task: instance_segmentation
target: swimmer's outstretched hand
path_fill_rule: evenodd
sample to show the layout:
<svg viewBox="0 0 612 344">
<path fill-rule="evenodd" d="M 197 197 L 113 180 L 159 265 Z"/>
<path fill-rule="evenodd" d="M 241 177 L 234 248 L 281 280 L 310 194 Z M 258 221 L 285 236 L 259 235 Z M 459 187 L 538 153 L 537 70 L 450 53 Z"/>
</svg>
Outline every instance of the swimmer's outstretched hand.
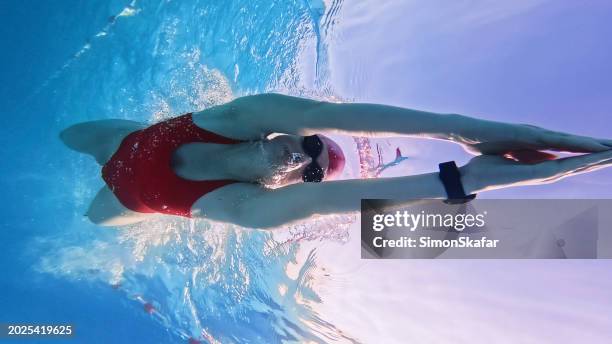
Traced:
<svg viewBox="0 0 612 344">
<path fill-rule="evenodd" d="M 469 119 L 469 124 L 459 133 L 452 136 L 452 140 L 463 145 L 467 151 L 476 154 L 505 154 L 511 151 L 520 150 L 528 150 L 532 151 L 545 150 L 581 153 L 589 153 L 600 152 L 612 149 L 612 140 L 588 137 L 553 131 L 535 126 L 523 124 L 513 124 L 473 119 Z"/>
<path fill-rule="evenodd" d="M 533 164 L 529 164 L 494 155 L 482 155 L 472 158 L 469 163 L 460 168 L 462 179 L 466 193 L 472 193 L 515 186 L 532 185 L 552 183 L 567 177 L 612 166 L 612 150 L 601 152 L 593 153 L 554 160 L 546 160 Z"/>
</svg>

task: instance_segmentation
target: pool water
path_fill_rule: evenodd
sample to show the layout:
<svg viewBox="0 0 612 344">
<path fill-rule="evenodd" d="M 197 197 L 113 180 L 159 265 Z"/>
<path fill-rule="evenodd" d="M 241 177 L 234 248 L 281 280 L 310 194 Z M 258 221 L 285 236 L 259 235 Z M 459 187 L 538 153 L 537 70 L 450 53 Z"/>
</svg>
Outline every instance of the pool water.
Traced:
<svg viewBox="0 0 612 344">
<path fill-rule="evenodd" d="M 333 325 L 320 319 L 308 304 L 320 301 L 309 287 L 314 256 L 297 266 L 294 261 L 298 244 L 292 235 L 277 241 L 268 233 L 181 219 L 155 221 L 121 230 L 98 228 L 82 217 L 89 203 L 102 184 L 98 167 L 91 158 L 66 150 L 58 140 L 58 131 L 72 123 L 103 118 L 123 118 L 148 122 L 230 101 L 237 93 L 258 92 L 296 82 L 290 70 L 295 67 L 297 55 L 305 39 L 316 39 L 323 3 L 298 1 L 277 3 L 205 1 L 182 2 L 176 1 L 123 1 L 88 3 L 68 1 L 59 4 L 2 4 L 10 10 L 18 36 L 11 39 L 18 47 L 34 52 L 21 61 L 8 61 L 29 71 L 27 81 L 11 74 L 18 84 L 7 90 L 9 106 L 21 113 L 10 120 L 12 129 L 3 139 L 22 143 L 19 150 L 4 151 L 16 165 L 2 180 L 10 199 L 3 199 L 6 213 L 2 241 L 7 259 L 3 259 L 2 321 L 74 323 L 79 342 L 185 342 L 189 340 L 216 343 L 246 342 L 325 341 L 343 337 Z M 289 276 L 287 268 L 296 265 L 295 276 Z"/>
<path fill-rule="evenodd" d="M 0 323 L 74 323 L 78 343 L 172 343 L 389 342 L 536 342 L 542 338 L 572 340 L 588 336 L 589 341 L 603 343 L 612 336 L 609 314 L 612 282 L 607 261 L 553 262 L 488 261 L 474 262 L 359 261 L 358 219 L 354 214 L 318 219 L 273 233 L 185 219 L 162 219 L 120 229 L 99 228 L 82 216 L 102 183 L 99 166 L 92 159 L 68 150 L 58 139 L 59 130 L 78 122 L 116 117 L 150 123 L 175 115 L 220 104 L 244 94 L 273 91 L 321 99 L 378 102 L 442 112 L 458 112 L 498 120 L 525 122 L 595 136 L 610 137 L 608 119 L 612 101 L 608 79 L 612 50 L 603 43 L 609 35 L 612 6 L 602 0 L 585 5 L 536 0 L 497 4 L 486 1 L 431 2 L 401 1 L 394 2 L 323 0 L 253 1 L 169 0 L 53 1 L 4 1 L 0 5 L 3 16 L 0 97 L 2 104 L 1 168 L 0 289 Z M 441 159 L 465 162 L 470 157 L 455 145 L 409 139 L 367 139 L 337 138 L 351 153 L 345 177 L 371 177 L 378 165 L 391 162 L 398 147 L 408 159 L 382 173 L 382 177 L 432 171 Z M 483 197 L 611 198 L 611 171 L 601 171 L 548 186 L 503 190 Z"/>
</svg>

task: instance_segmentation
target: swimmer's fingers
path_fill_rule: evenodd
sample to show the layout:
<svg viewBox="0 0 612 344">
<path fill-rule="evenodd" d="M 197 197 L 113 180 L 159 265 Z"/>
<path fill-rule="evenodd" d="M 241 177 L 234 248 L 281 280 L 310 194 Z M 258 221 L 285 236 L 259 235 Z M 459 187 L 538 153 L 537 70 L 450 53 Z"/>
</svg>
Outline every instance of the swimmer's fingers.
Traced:
<svg viewBox="0 0 612 344">
<path fill-rule="evenodd" d="M 599 142 L 608 147 L 611 149 L 612 149 L 612 140 L 608 139 L 597 139 Z"/>
<path fill-rule="evenodd" d="M 543 149 L 561 151 L 580 153 L 585 153 L 600 152 L 612 149 L 612 140 L 592 138 L 592 137 L 576 135 L 560 132 L 552 131 L 537 127 L 532 126 L 528 126 L 532 132 L 530 135 L 534 135 L 536 139 L 539 149 Z"/>
<path fill-rule="evenodd" d="M 532 151 L 554 151 L 578 153 L 589 153 L 600 152 L 612 149 L 612 140 L 589 137 L 554 131 L 530 125 L 522 124 L 515 125 L 501 125 L 496 128 L 481 128 L 477 135 L 469 140 L 462 143 L 468 152 L 475 154 L 506 154 L 510 151 L 519 151 L 523 150 Z"/>
<path fill-rule="evenodd" d="M 548 161 L 534 165 L 534 171 L 539 178 L 541 178 L 543 182 L 553 182 L 564 178 L 570 176 L 593 171 L 612 166 L 612 149 L 604 152 L 594 153 Z"/>
</svg>

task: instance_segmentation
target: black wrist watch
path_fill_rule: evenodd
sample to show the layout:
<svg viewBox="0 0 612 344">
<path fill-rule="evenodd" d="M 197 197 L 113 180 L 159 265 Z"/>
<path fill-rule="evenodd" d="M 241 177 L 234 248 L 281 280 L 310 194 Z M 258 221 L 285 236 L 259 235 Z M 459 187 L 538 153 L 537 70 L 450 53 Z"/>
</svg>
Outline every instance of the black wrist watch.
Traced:
<svg viewBox="0 0 612 344">
<path fill-rule="evenodd" d="M 464 204 L 476 198 L 476 194 L 466 195 L 462 184 L 460 171 L 454 161 L 439 163 L 439 177 L 443 184 L 448 197 L 444 202 L 448 204 Z"/>
</svg>

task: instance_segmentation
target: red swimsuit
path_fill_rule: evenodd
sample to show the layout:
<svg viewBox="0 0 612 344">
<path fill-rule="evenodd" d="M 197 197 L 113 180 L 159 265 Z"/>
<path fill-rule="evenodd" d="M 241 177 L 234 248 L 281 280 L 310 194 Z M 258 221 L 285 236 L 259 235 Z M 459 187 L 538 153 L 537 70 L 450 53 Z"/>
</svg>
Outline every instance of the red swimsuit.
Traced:
<svg viewBox="0 0 612 344">
<path fill-rule="evenodd" d="M 121 203 L 127 208 L 134 211 L 144 213 L 160 213 L 191 217 L 191 207 L 200 197 L 218 188 L 236 182 L 232 180 L 195 181 L 182 178 L 176 175 L 171 166 L 171 158 L 174 151 L 183 144 L 196 142 L 226 144 L 234 144 L 242 141 L 232 139 L 201 129 L 193 123 L 191 113 L 161 122 L 144 129 L 132 133 L 125 137 L 116 152 L 102 168 L 102 177 Z"/>
</svg>

